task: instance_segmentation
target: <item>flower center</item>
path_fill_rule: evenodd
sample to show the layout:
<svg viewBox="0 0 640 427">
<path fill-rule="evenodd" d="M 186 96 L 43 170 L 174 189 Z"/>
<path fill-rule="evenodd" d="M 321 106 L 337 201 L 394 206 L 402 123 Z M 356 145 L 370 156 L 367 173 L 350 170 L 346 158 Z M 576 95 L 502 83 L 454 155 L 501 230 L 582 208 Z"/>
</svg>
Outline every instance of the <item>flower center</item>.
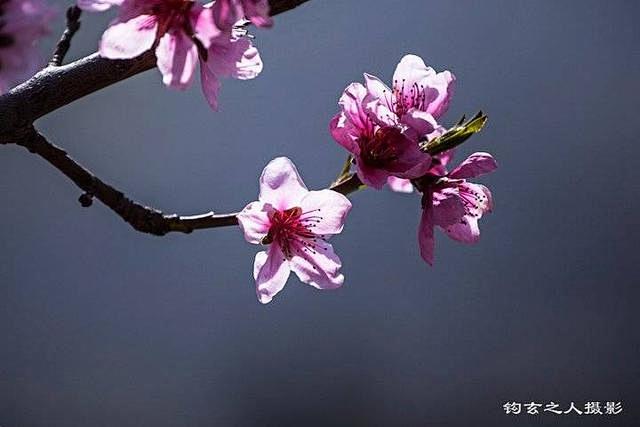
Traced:
<svg viewBox="0 0 640 427">
<path fill-rule="evenodd" d="M 377 168 L 383 168 L 390 163 L 398 159 L 397 144 L 396 145 L 397 138 L 403 138 L 400 130 L 394 127 L 384 127 L 375 131 L 372 137 L 364 137 L 359 140 L 359 144 L 361 152 L 361 159 L 368 165 Z"/>
<path fill-rule="evenodd" d="M 413 107 L 419 110 L 425 110 L 426 95 L 424 86 L 417 83 L 414 83 L 410 88 L 406 88 L 406 80 L 402 79 L 401 81 L 395 80 L 393 86 L 393 106 L 396 114 L 400 117 Z"/>
<path fill-rule="evenodd" d="M 0 33 L 0 49 L 5 48 L 12 46 L 15 42 L 15 41 L 14 37 L 8 34 L 4 34 Z"/>
<path fill-rule="evenodd" d="M 323 236 L 316 235 L 312 230 L 323 218 L 318 215 L 320 209 L 307 212 L 303 212 L 300 207 L 294 207 L 283 211 L 275 210 L 270 216 L 271 225 L 267 234 L 262 240 L 262 244 L 268 244 L 275 243 L 279 245 L 286 258 L 289 259 L 294 255 L 294 252 L 307 251 L 315 253 L 317 246 L 319 240 L 323 240 Z"/>
</svg>

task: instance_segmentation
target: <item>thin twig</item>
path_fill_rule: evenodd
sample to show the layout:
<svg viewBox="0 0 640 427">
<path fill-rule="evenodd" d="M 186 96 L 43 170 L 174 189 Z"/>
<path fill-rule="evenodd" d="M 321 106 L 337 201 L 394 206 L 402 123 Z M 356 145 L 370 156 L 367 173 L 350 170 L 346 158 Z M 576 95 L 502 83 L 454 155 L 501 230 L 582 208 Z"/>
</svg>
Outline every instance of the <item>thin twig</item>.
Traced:
<svg viewBox="0 0 640 427">
<path fill-rule="evenodd" d="M 66 28 L 56 46 L 53 56 L 49 63 L 50 66 L 54 67 L 61 66 L 68 51 L 71 45 L 71 41 L 76 32 L 78 31 L 81 25 L 80 18 L 82 11 L 78 6 L 72 5 L 67 9 L 66 16 Z"/>
</svg>

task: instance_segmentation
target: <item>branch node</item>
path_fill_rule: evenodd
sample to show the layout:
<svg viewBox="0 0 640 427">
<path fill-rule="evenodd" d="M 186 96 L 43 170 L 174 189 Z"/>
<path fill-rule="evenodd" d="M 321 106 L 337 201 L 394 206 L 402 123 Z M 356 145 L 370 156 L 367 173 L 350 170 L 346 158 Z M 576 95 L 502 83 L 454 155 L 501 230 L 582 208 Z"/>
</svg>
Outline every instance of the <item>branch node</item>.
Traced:
<svg viewBox="0 0 640 427">
<path fill-rule="evenodd" d="M 82 207 L 88 207 L 92 206 L 93 202 L 93 194 L 88 193 L 90 192 L 84 192 L 78 199 L 78 200 Z"/>
</svg>

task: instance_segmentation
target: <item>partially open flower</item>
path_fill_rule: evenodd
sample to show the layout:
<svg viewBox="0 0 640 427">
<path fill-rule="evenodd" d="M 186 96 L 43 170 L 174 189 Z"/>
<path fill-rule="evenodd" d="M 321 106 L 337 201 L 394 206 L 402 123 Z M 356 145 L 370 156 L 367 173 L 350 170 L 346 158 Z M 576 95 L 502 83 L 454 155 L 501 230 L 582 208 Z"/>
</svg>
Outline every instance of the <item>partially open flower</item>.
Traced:
<svg viewBox="0 0 640 427">
<path fill-rule="evenodd" d="M 237 217 L 246 240 L 251 243 L 267 245 L 267 250 L 259 252 L 255 257 L 254 268 L 254 276 L 258 298 L 263 303 L 269 303 L 275 295 L 282 290 L 291 272 L 295 272 L 301 281 L 319 289 L 335 289 L 343 284 L 344 276 L 339 272 L 342 263 L 327 240 L 333 235 L 342 231 L 346 216 L 351 208 L 351 204 L 345 196 L 331 190 L 309 191 L 302 181 L 293 163 L 284 156 L 273 160 L 266 166 L 260 178 L 260 192 L 258 200 L 247 205 Z"/>
<path fill-rule="evenodd" d="M 480 234 L 478 222 L 484 213 L 491 212 L 493 205 L 492 195 L 488 188 L 482 185 L 468 182 L 467 178 L 472 178 L 491 172 L 498 167 L 491 154 L 478 152 L 471 155 L 456 168 L 444 176 L 428 175 L 417 181 L 418 189 L 423 193 L 422 200 L 422 214 L 418 235 L 421 256 L 428 264 L 433 264 L 434 256 L 434 227 L 439 226 L 450 238 L 465 243 L 475 243 L 479 240 Z"/>
</svg>

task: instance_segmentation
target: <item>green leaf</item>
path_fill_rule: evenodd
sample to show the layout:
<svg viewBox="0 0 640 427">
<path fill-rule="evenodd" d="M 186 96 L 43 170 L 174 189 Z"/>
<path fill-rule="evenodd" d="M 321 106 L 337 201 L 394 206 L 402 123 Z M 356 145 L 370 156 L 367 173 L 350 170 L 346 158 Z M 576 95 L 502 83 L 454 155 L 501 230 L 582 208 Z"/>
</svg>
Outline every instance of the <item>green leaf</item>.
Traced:
<svg viewBox="0 0 640 427">
<path fill-rule="evenodd" d="M 476 133 L 482 130 L 488 119 L 488 118 L 481 110 L 472 118 L 466 122 L 464 116 L 455 126 L 448 130 L 442 135 L 430 141 L 425 141 L 420 144 L 420 149 L 423 151 L 433 155 L 443 152 L 460 145 Z"/>
</svg>

